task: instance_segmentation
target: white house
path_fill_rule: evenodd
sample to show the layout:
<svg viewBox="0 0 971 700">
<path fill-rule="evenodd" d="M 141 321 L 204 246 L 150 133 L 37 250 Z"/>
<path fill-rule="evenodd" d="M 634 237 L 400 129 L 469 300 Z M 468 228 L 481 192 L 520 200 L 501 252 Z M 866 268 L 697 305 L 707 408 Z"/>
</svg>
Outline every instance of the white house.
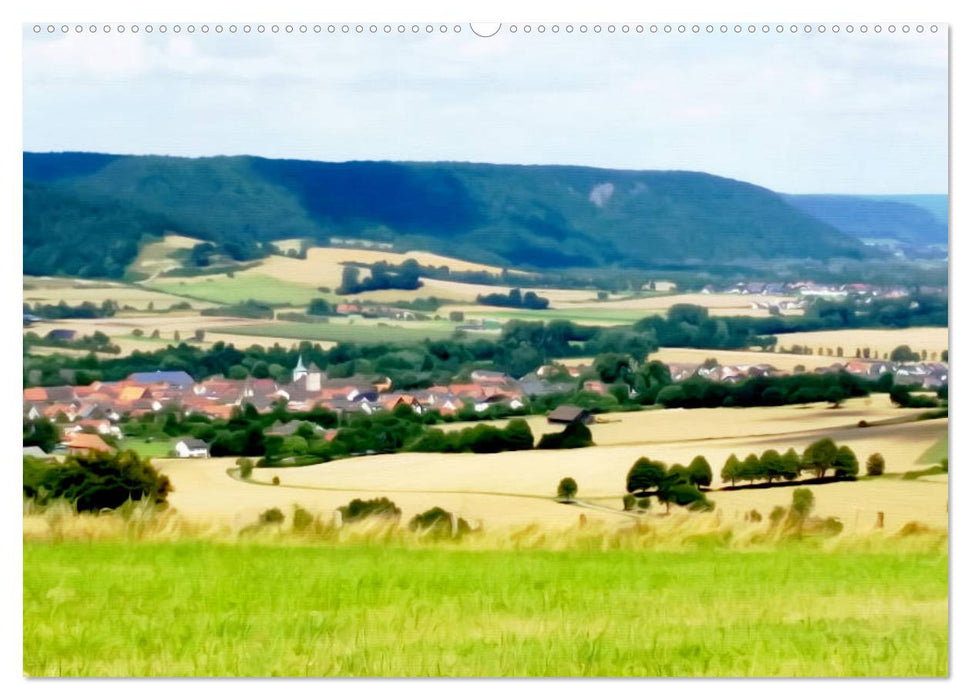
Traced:
<svg viewBox="0 0 971 700">
<path fill-rule="evenodd" d="M 191 438 L 183 438 L 176 443 L 175 447 L 175 451 L 178 457 L 183 458 L 205 458 L 209 457 L 209 449 L 207 444 L 202 440 Z"/>
</svg>

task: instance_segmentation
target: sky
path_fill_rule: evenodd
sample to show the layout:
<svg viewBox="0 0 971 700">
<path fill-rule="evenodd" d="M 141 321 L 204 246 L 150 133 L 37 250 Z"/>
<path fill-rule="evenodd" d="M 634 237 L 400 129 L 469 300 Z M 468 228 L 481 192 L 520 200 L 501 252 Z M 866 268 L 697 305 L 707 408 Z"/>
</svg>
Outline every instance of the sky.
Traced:
<svg viewBox="0 0 971 700">
<path fill-rule="evenodd" d="M 606 168 L 695 170 L 751 182 L 780 192 L 870 194 L 946 193 L 948 188 L 948 51 L 946 31 L 917 33 L 729 34 L 543 33 L 502 30 L 493 38 L 479 38 L 464 25 L 461 33 L 327 34 L 213 33 L 34 33 L 29 25 L 23 29 L 23 150 L 198 156 L 243 154 L 316 160 L 436 160 L 587 165 Z"/>
</svg>

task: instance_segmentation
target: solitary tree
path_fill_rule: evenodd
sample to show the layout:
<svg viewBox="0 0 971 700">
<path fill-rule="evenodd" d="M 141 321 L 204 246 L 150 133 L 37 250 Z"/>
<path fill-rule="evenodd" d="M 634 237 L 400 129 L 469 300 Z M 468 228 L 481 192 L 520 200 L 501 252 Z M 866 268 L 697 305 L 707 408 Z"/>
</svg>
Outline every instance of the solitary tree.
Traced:
<svg viewBox="0 0 971 700">
<path fill-rule="evenodd" d="M 894 348 L 890 354 L 890 359 L 895 362 L 905 362 L 918 361 L 921 359 L 919 354 L 906 345 L 901 345 Z"/>
<path fill-rule="evenodd" d="M 885 469 L 885 460 L 881 453 L 874 453 L 868 456 L 866 467 L 867 476 L 879 476 L 883 474 Z"/>
<path fill-rule="evenodd" d="M 557 498 L 562 501 L 572 501 L 578 490 L 578 486 L 575 480 L 571 477 L 567 477 L 562 479 L 559 483 L 557 491 Z"/>
</svg>

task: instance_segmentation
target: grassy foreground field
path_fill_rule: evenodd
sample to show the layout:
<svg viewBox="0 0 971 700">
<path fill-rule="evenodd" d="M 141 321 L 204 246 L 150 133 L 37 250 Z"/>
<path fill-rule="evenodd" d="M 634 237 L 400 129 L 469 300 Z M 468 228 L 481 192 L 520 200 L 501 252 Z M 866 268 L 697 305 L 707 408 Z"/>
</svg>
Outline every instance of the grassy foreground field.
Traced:
<svg viewBox="0 0 971 700">
<path fill-rule="evenodd" d="M 24 543 L 24 673 L 34 676 L 942 676 L 948 673 L 948 556 L 943 547 L 822 552 L 807 545 L 786 545 L 772 551 L 741 552 L 702 547 L 689 551 L 478 551 L 452 546 L 229 544 L 196 541 L 169 543 Z"/>
</svg>

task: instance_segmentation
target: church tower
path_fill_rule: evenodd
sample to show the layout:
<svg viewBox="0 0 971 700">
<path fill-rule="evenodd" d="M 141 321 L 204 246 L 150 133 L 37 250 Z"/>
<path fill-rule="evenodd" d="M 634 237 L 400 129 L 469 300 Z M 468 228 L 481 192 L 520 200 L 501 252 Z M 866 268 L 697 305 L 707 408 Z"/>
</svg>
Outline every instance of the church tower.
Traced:
<svg viewBox="0 0 971 700">
<path fill-rule="evenodd" d="M 292 378 L 294 383 L 298 382 L 300 379 L 308 374 L 308 370 L 304 365 L 302 359 L 302 355 L 299 355 L 297 364 L 293 371 Z"/>
</svg>

